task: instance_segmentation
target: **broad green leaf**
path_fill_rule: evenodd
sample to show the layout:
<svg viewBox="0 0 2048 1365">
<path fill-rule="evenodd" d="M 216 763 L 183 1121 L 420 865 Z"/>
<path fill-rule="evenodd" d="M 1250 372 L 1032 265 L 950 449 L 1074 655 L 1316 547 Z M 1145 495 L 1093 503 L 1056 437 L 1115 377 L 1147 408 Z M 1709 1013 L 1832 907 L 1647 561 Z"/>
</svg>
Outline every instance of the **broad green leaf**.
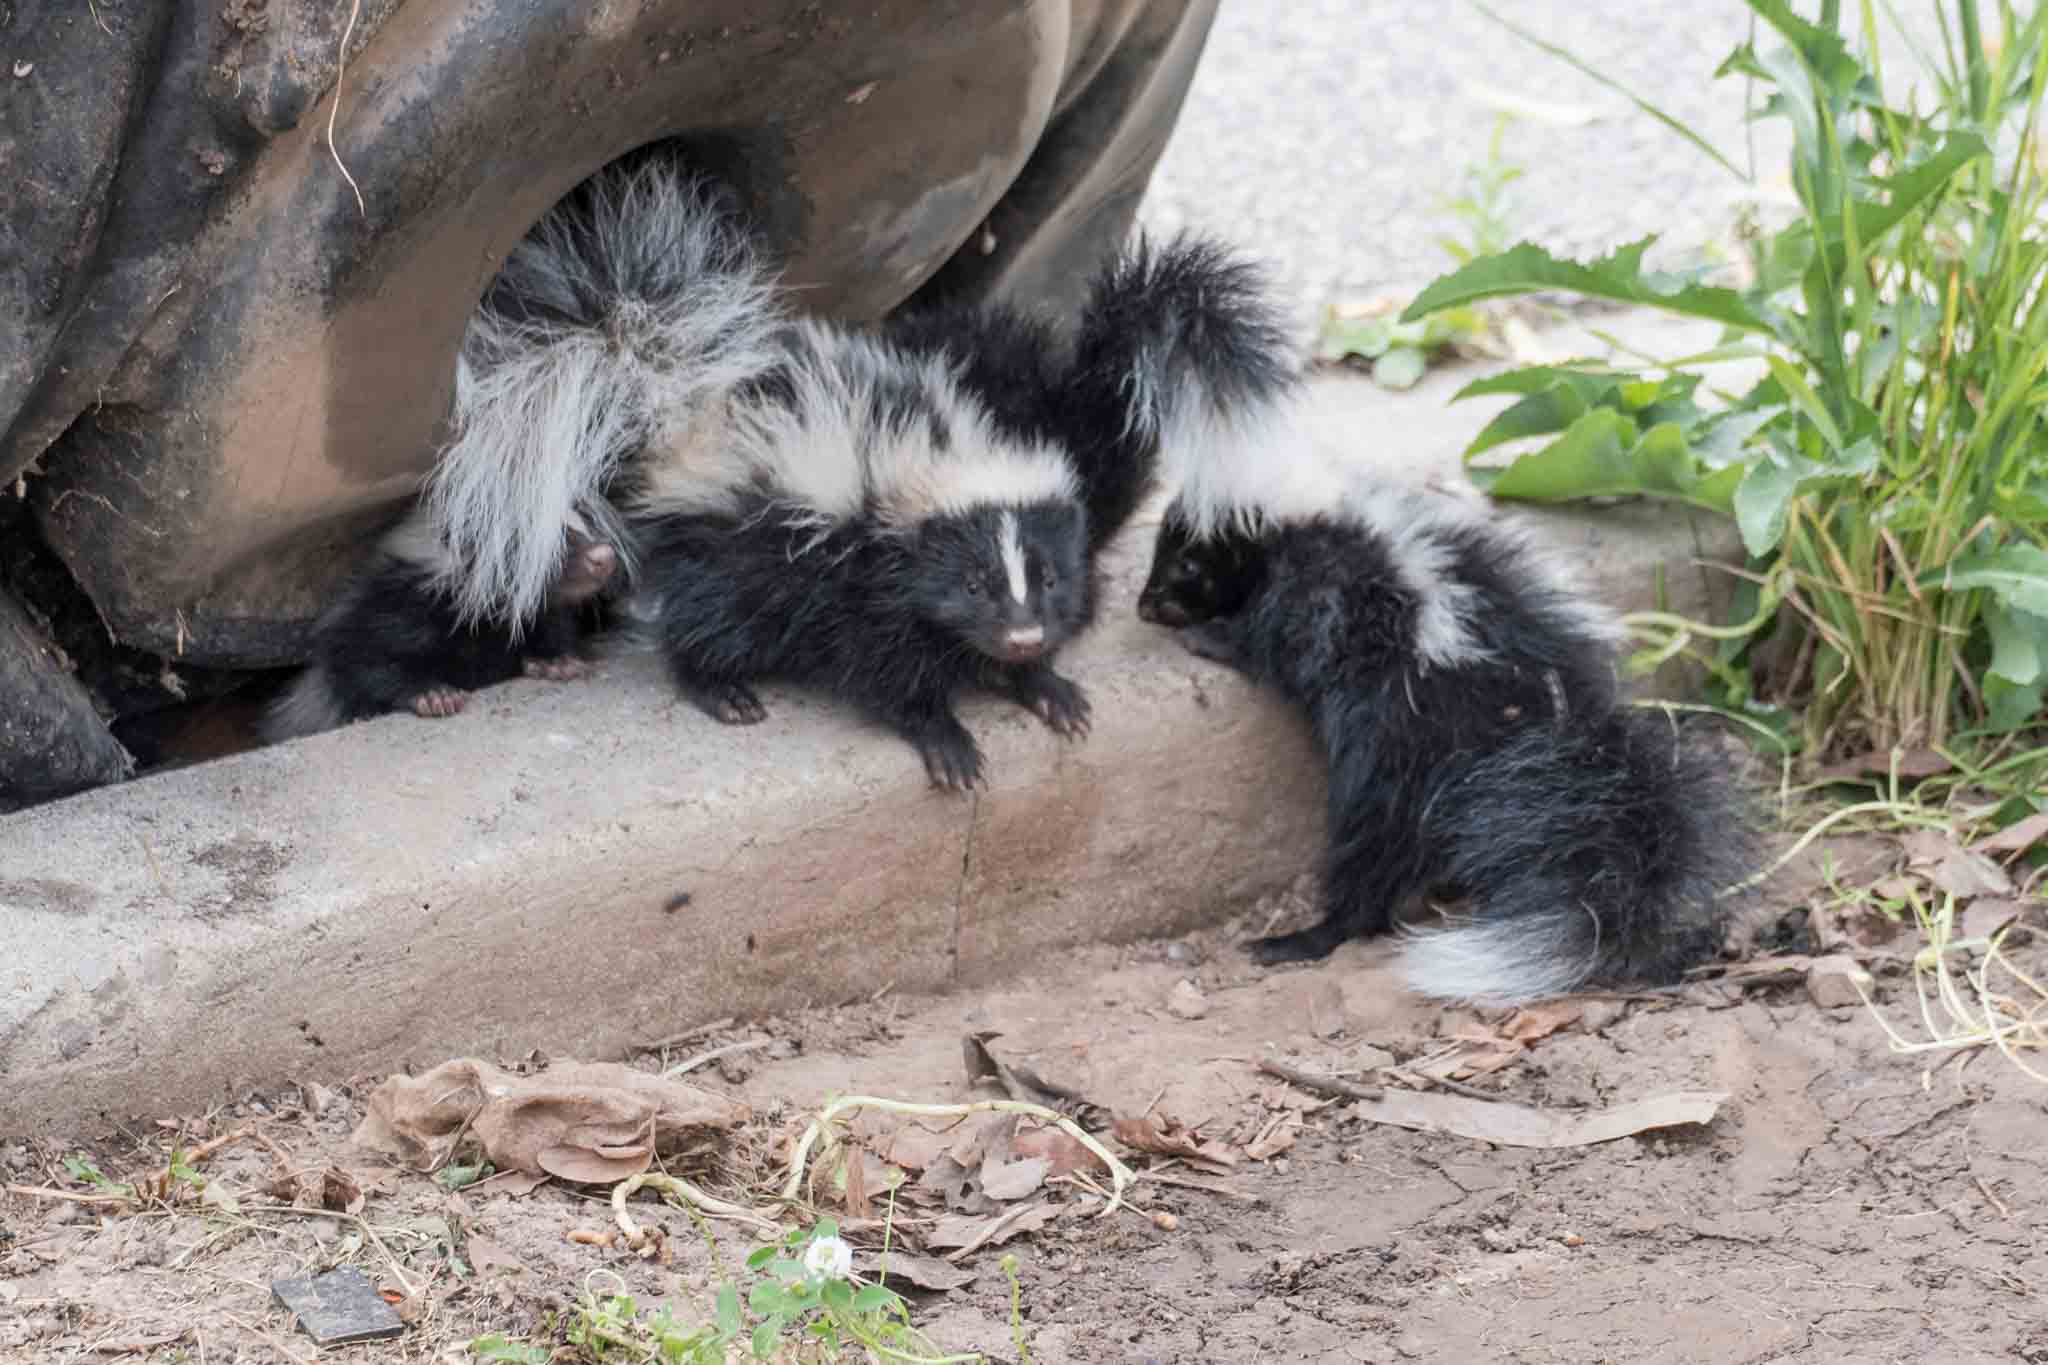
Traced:
<svg viewBox="0 0 2048 1365">
<path fill-rule="evenodd" d="M 752 1352 L 757 1359 L 768 1359 L 774 1352 L 783 1323 L 777 1318 L 763 1322 L 757 1326 L 751 1336 L 750 1345 Z"/>
<path fill-rule="evenodd" d="M 1993 643 L 1993 656 L 1990 666 L 1991 673 L 2017 685 L 2033 684 L 2043 680 L 2044 663 L 2048 663 L 2048 617 L 2008 607 L 1999 603 L 1986 613 L 1985 620 Z"/>
<path fill-rule="evenodd" d="M 1393 340 L 1393 323 L 1386 318 L 1350 319 L 1337 318 L 1330 321 L 1323 330 L 1318 347 L 1319 358 L 1328 361 L 1339 361 L 1355 355 L 1376 359 L 1387 351 Z"/>
<path fill-rule="evenodd" d="M 852 1309 L 858 1313 L 871 1313 L 887 1308 L 897 1296 L 882 1285 L 873 1284 L 862 1287 L 852 1298 Z"/>
<path fill-rule="evenodd" d="M 1505 371 L 1473 381 L 1457 391 L 1449 401 L 1455 402 L 1474 397 L 1505 395 L 1530 395 L 1555 387 L 1566 388 L 1588 404 L 1621 379 L 1636 377 L 1629 373 L 1614 371 L 1603 362 L 1586 360 L 1557 365 L 1536 365 Z"/>
<path fill-rule="evenodd" d="M 1775 548 L 1782 537 L 1787 523 L 1786 507 L 1799 488 L 1802 475 L 1773 457 L 1765 457 L 1750 467 L 1733 494 L 1731 506 L 1746 549 L 1751 556 L 1763 556 Z"/>
<path fill-rule="evenodd" d="M 1536 501 L 1557 501 L 1639 491 L 1639 483 L 1630 472 L 1623 454 L 1635 440 L 1634 426 L 1626 417 L 1609 409 L 1592 409 L 1574 422 L 1558 440 L 1513 462 L 1492 481 L 1489 491 L 1495 496 Z"/>
<path fill-rule="evenodd" d="M 1423 376 L 1426 370 L 1426 358 L 1422 349 L 1409 345 L 1397 345 L 1388 349 L 1373 365 L 1372 379 L 1382 387 L 1395 390 L 1405 390 L 1413 387 Z"/>
<path fill-rule="evenodd" d="M 474 1339 L 470 1345 L 471 1353 L 480 1361 L 511 1362 L 515 1365 L 546 1365 L 552 1353 L 546 1348 L 511 1341 L 501 1335 L 494 1334 Z"/>
<path fill-rule="evenodd" d="M 721 1285 L 716 1300 L 716 1319 L 719 1332 L 726 1337 L 736 1337 L 743 1325 L 742 1308 L 736 1288 L 728 1283 Z"/>
<path fill-rule="evenodd" d="M 1589 263 L 1560 260 L 1541 247 L 1525 242 L 1500 254 L 1478 259 L 1433 282 L 1408 306 L 1401 319 L 1408 322 L 1446 307 L 1463 305 L 1486 299 L 1549 290 L 1564 290 L 1717 321 L 1746 331 L 1772 333 L 1773 321 L 1756 311 L 1740 293 L 1723 287 L 1703 285 L 1676 275 L 1643 272 L 1641 258 L 1655 237 L 1645 237 Z"/>
<path fill-rule="evenodd" d="M 1954 560 L 1945 568 L 1922 577 L 1921 586 L 1936 586 L 1951 590 L 1988 589 L 2004 604 L 2040 616 L 2048 616 L 2048 551 L 2031 544 L 2011 544 L 1989 552 L 1965 555 Z"/>
<path fill-rule="evenodd" d="M 1997 732 L 2012 732 L 2033 724 L 2043 711 L 2044 686 L 2040 683 L 2025 685 L 2013 684 L 1994 673 L 1986 675 L 1983 685 L 1987 714 L 1987 724 Z"/>
<path fill-rule="evenodd" d="M 778 1250 L 776 1246 L 770 1245 L 758 1248 L 749 1254 L 745 1260 L 745 1264 L 748 1269 L 758 1271 L 776 1257 Z"/>
<path fill-rule="evenodd" d="M 1463 458 L 1468 464 L 1477 455 L 1507 442 L 1560 433 L 1587 412 L 1587 401 L 1567 385 L 1558 384 L 1523 399 L 1503 411 L 1485 426 L 1465 451 Z"/>
</svg>

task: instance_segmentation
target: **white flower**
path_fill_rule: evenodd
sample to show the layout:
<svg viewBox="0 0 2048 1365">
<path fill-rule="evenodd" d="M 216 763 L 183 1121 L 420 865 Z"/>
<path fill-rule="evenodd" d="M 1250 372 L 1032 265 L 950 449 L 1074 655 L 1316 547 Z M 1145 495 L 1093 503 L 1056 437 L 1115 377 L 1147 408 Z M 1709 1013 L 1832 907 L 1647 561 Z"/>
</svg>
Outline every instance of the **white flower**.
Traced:
<svg viewBox="0 0 2048 1365">
<path fill-rule="evenodd" d="M 842 1280 L 847 1278 L 852 1272 L 853 1250 L 847 1242 L 837 1237 L 823 1237 L 812 1242 L 806 1252 L 803 1264 L 808 1275 L 815 1279 L 826 1280 Z"/>
</svg>

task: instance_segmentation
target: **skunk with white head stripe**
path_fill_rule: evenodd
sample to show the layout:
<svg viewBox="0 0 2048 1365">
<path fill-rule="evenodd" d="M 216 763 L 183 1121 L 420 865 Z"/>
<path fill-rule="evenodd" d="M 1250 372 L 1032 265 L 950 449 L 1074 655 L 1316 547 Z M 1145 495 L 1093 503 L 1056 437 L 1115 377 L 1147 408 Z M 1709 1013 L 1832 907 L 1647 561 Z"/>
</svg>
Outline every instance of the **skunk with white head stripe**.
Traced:
<svg viewBox="0 0 2048 1365">
<path fill-rule="evenodd" d="M 1665 983 L 1720 948 L 1730 909 L 1718 893 L 1751 858 L 1753 832 L 1724 760 L 1660 716 L 1628 706 L 1618 695 L 1611 663 L 1621 631 L 1527 540 L 1454 498 L 1385 486 L 1320 457 L 1299 434 L 1276 430 L 1259 447 L 1191 452 L 1162 525 L 1138 611 L 1145 620 L 1179 629 L 1187 648 L 1273 687 L 1305 709 L 1328 760 L 1328 846 L 1323 873 L 1324 918 L 1312 928 L 1251 945 L 1265 963 L 1321 959 L 1347 938 L 1393 930 L 1401 903 L 1414 894 L 1450 890 L 1470 903 L 1467 917 L 1403 937 L 1401 967 L 1412 988 L 1431 997 L 1513 1003 L 1590 984 Z"/>
<path fill-rule="evenodd" d="M 1183 240 L 1157 250 L 1139 242 L 1095 279 L 1071 346 L 1049 324 L 1003 306 L 913 312 L 867 332 L 807 321 L 785 333 L 785 361 L 730 399 L 722 438 L 651 456 L 631 516 L 646 565 L 638 615 L 687 694 L 720 720 L 750 724 L 766 714 L 750 684 L 771 677 L 823 685 L 890 726 L 916 747 L 934 784 L 961 789 L 981 780 L 982 755 L 953 710 L 953 695 L 970 685 L 1007 694 L 1069 739 L 1086 733 L 1090 707 L 1082 688 L 1053 669 L 1056 653 L 1095 618 L 1098 557 L 1152 483 L 1164 433 L 1215 424 L 1290 383 L 1283 339 L 1244 265 L 1207 243 Z"/>
</svg>

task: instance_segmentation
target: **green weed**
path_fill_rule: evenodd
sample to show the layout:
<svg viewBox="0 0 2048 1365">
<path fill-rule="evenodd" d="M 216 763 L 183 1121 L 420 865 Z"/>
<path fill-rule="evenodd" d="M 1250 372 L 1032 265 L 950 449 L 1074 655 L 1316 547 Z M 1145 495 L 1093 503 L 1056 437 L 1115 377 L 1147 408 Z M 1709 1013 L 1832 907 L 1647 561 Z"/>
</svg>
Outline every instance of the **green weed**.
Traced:
<svg viewBox="0 0 2048 1365">
<path fill-rule="evenodd" d="M 1752 560 L 1737 606 L 1752 625 L 1729 638 L 1676 646 L 1711 667 L 1718 703 L 1741 710 L 1768 698 L 1800 707 L 1795 741 L 1809 753 L 1944 744 L 1966 733 L 2013 733 L 2037 721 L 2048 673 L 2048 433 L 2041 414 L 2048 395 L 2048 235 L 2042 224 L 2048 165 L 2038 124 L 2048 49 L 2048 8 L 2024 19 L 2000 2 L 1994 35 L 1983 34 L 1977 0 L 1955 0 L 1939 55 L 1915 50 L 1933 98 L 1901 98 L 1885 85 L 1872 0 L 1862 0 L 1857 45 L 1843 35 L 1838 0 L 1825 0 L 1814 23 L 1780 0 L 1747 0 L 1759 28 L 1718 69 L 1762 95 L 1751 114 L 1791 124 L 1791 180 L 1800 209 L 1788 226 L 1746 241 L 1749 281 L 1740 287 L 1645 267 L 1646 238 L 1589 263 L 1566 261 L 1529 242 L 1473 259 L 1423 292 L 1401 317 L 1406 324 L 1494 299 L 1557 289 L 1719 323 L 1722 338 L 1711 350 L 1636 369 L 1595 361 L 1527 367 L 1469 385 L 1459 396 L 1510 395 L 1515 401 L 1466 448 L 1467 468 L 1496 496 L 1548 501 L 1631 494 L 1671 499 L 1733 517 Z M 1733 360 L 1761 369 L 1740 393 L 1703 387 L 1709 367 Z M 1532 439 L 1541 445 L 1504 465 L 1475 462 Z"/>
</svg>

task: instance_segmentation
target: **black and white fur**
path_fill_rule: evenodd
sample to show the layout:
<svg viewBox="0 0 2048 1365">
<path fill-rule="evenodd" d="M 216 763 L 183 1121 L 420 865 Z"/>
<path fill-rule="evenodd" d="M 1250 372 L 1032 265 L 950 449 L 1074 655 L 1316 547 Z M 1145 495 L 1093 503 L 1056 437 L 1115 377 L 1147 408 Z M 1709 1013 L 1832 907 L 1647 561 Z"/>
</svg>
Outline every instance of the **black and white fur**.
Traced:
<svg viewBox="0 0 2048 1365">
<path fill-rule="evenodd" d="M 1247 399 L 1286 382 L 1285 346 L 1245 266 L 1210 244 L 1182 240 L 1157 250 L 1140 242 L 1095 280 L 1073 344 L 1063 346 L 1051 326 L 1004 307 L 916 314 L 864 333 L 809 321 L 790 330 L 784 363 L 732 401 L 723 437 L 650 459 L 632 521 L 646 564 L 638 611 L 685 692 L 721 721 L 752 724 L 766 714 L 751 684 L 772 677 L 823 685 L 897 731 L 917 749 L 934 784 L 959 789 L 981 780 L 982 754 L 954 711 L 954 694 L 969 685 L 1009 695 L 1067 738 L 1086 733 L 1090 707 L 1082 688 L 1053 669 L 1055 654 L 1096 616 L 1098 555 L 1152 485 L 1162 443 L 1229 421 Z"/>
<path fill-rule="evenodd" d="M 1627 706 L 1618 696 L 1611 663 L 1620 632 L 1529 543 L 1460 499 L 1377 484 L 1316 457 L 1298 437 L 1279 434 L 1258 453 L 1194 462 L 1165 517 L 1139 610 L 1144 619 L 1178 628 L 1191 651 L 1237 668 L 1303 706 L 1327 755 L 1329 840 L 1323 878 L 1325 918 L 1312 928 L 1252 945 L 1266 963 L 1319 959 L 1347 938 L 1392 930 L 1400 904 L 1413 894 L 1446 889 L 1469 901 L 1467 917 L 1404 938 L 1401 967 L 1411 987 L 1428 996 L 1509 1003 L 1566 992 L 1587 984 L 1665 983 L 1720 948 L 1728 905 L 1716 895 L 1745 861 L 1749 832 L 1723 759 L 1682 737 L 1665 716 Z"/>
<path fill-rule="evenodd" d="M 582 677 L 590 667 L 580 652 L 585 608 L 602 594 L 619 567 L 615 547 L 572 531 L 533 625 L 517 635 L 499 621 L 466 621 L 442 585 L 448 553 L 424 508 L 415 507 L 381 540 L 366 564 L 316 624 L 313 649 L 306 666 L 272 705 L 265 721 L 265 737 L 273 742 L 314 733 L 390 711 L 408 711 L 425 718 L 445 717 L 461 712 L 471 691 L 522 676 L 560 681 Z"/>
<path fill-rule="evenodd" d="M 273 707 L 266 730 L 272 740 L 293 737 L 392 709 L 443 717 L 459 710 L 467 691 L 521 675 L 565 679 L 585 671 L 575 653 L 581 610 L 593 597 L 624 595 L 638 561 L 632 531 L 618 505 L 644 452 L 685 446 L 691 431 L 717 422 L 725 393 L 759 375 L 779 356 L 773 287 L 722 192 L 655 153 L 587 181 L 541 220 L 509 257 L 470 321 L 458 358 L 451 434 L 415 507 L 370 554 L 367 566 L 316 624 L 310 665 Z"/>
</svg>

